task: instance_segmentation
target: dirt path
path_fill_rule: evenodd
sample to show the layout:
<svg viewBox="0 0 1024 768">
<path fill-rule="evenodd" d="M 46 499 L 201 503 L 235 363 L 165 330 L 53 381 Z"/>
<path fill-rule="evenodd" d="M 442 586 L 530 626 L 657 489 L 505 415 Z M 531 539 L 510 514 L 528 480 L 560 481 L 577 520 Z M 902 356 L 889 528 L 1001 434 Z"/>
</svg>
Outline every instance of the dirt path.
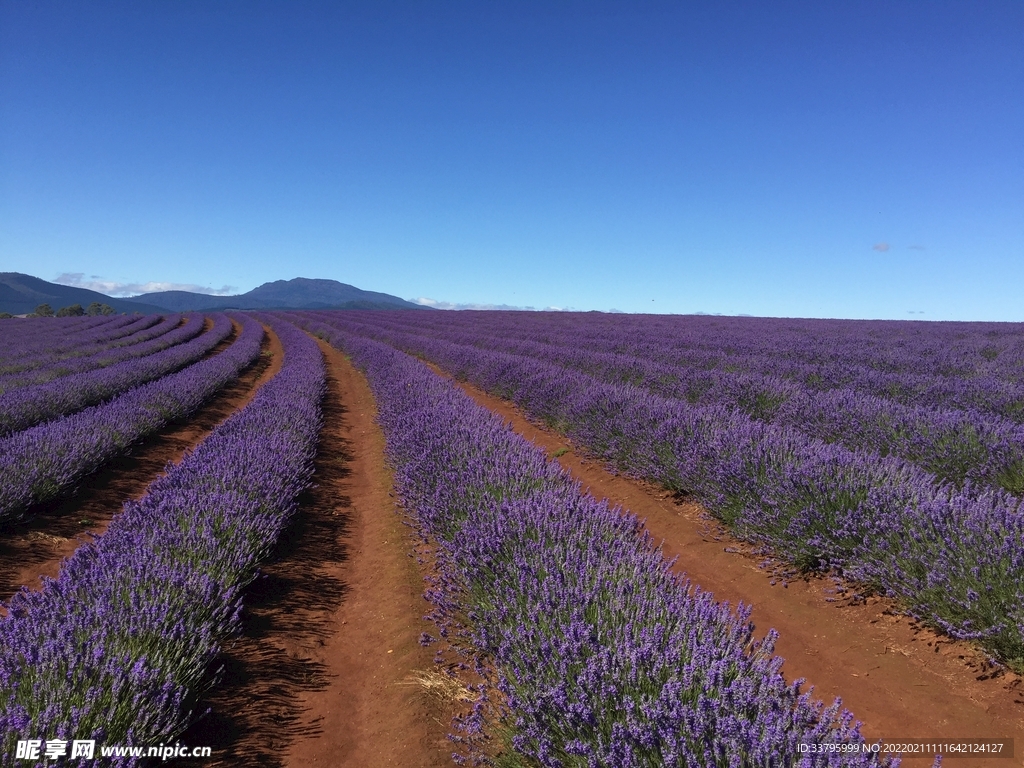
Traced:
<svg viewBox="0 0 1024 768">
<path fill-rule="evenodd" d="M 279 339 L 267 330 L 260 359 L 197 412 L 183 421 L 173 423 L 133 447 L 130 452 L 109 462 L 99 471 L 84 479 L 74 496 L 29 510 L 29 519 L 0 533 L 0 600 L 7 600 L 22 586 L 39 589 L 42 576 L 56 577 L 62 561 L 92 535 L 101 535 L 127 499 L 140 499 L 151 483 L 163 473 L 167 463 L 179 463 L 186 451 L 199 443 L 220 423 L 250 400 L 261 385 L 281 368 L 282 351 Z M 210 355 L 226 348 L 241 330 L 236 322 L 234 334 L 219 345 Z"/>
<path fill-rule="evenodd" d="M 418 644 L 419 635 L 431 627 L 422 617 L 430 608 L 423 598 L 423 577 L 411 553 L 414 541 L 396 509 L 383 454 L 384 438 L 374 421 L 375 405 L 366 381 L 339 352 L 320 342 L 328 367 L 329 385 L 313 489 L 304 496 L 296 520 L 284 536 L 273 560 L 262 569 L 263 575 L 246 596 L 245 632 L 225 654 L 226 676 L 210 696 L 211 714 L 181 737 L 184 744 L 213 746 L 215 760 L 195 765 L 297 768 L 310 765 L 425 768 L 451 765 L 452 746 L 446 738 L 452 705 L 431 696 L 409 679 L 418 672 L 433 670 L 432 652 Z"/>
<path fill-rule="evenodd" d="M 643 518 L 655 540 L 664 540 L 665 555 L 679 558 L 677 568 L 720 600 L 754 605 L 753 619 L 761 634 L 770 626 L 781 633 L 776 652 L 786 660 L 783 671 L 789 681 L 803 677 L 815 685 L 816 696 L 830 702 L 837 696 L 864 724 L 862 731 L 868 738 L 902 739 L 1015 738 L 1015 759 L 956 759 L 953 766 L 1024 765 L 1024 686 L 1020 677 L 1009 672 L 993 672 L 980 654 L 966 644 L 942 638 L 894 612 L 892 601 L 872 597 L 860 604 L 836 600 L 831 579 L 812 578 L 771 585 L 772 575 L 757 566 L 761 560 L 709 519 L 697 504 L 678 501 L 653 487 L 608 472 L 600 463 L 580 457 L 567 439 L 532 423 L 512 405 L 463 382 L 462 387 L 476 402 L 497 413 L 518 432 L 554 456 L 593 496 L 609 499 Z"/>
</svg>

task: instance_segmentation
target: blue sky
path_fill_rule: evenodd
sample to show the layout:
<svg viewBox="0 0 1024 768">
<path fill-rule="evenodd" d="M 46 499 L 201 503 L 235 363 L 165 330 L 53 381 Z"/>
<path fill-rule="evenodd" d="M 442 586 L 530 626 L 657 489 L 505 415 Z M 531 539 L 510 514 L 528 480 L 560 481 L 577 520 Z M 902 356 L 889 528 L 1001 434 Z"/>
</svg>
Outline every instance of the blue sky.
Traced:
<svg viewBox="0 0 1024 768">
<path fill-rule="evenodd" d="M 0 0 L 0 269 L 126 292 L 174 285 L 240 292 L 275 278 L 324 277 L 402 296 L 455 304 L 851 318 L 1024 320 L 1024 2 L 597 3 L 566 2 L 49 2 Z"/>
</svg>

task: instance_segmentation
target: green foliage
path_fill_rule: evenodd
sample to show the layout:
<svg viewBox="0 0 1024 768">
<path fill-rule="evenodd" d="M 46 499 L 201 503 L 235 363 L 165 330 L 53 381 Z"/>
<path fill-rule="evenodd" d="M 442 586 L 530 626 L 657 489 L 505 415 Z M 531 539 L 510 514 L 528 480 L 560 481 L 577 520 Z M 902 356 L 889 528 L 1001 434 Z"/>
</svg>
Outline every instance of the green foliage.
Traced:
<svg viewBox="0 0 1024 768">
<path fill-rule="evenodd" d="M 50 317 L 54 316 L 54 312 L 51 306 L 46 303 L 42 303 L 36 307 L 34 311 L 34 315 L 38 317 Z"/>
<path fill-rule="evenodd" d="M 1014 463 L 1002 470 L 996 478 L 996 482 L 1004 489 L 1016 495 L 1024 495 L 1024 459 Z"/>
<path fill-rule="evenodd" d="M 764 391 L 759 391 L 737 400 L 737 406 L 753 419 L 764 421 L 771 421 L 780 407 L 788 398 L 783 394 Z"/>
<path fill-rule="evenodd" d="M 59 317 L 84 316 L 86 312 L 80 304 L 74 304 L 62 308 L 57 311 L 56 316 Z"/>
<path fill-rule="evenodd" d="M 1004 409 L 1003 413 L 1006 417 L 1018 422 L 1024 421 L 1024 399 L 1008 404 Z"/>
<path fill-rule="evenodd" d="M 694 404 L 698 403 L 711 388 L 712 385 L 710 380 L 694 380 L 689 382 L 686 387 L 685 396 L 687 402 Z"/>
<path fill-rule="evenodd" d="M 795 556 L 793 561 L 795 566 L 801 574 L 805 574 L 821 570 L 822 564 L 818 554 L 808 551 L 802 551 Z"/>
<path fill-rule="evenodd" d="M 85 314 L 90 316 L 107 315 L 111 315 L 115 314 L 115 310 L 106 303 L 93 302 L 85 309 Z"/>
</svg>

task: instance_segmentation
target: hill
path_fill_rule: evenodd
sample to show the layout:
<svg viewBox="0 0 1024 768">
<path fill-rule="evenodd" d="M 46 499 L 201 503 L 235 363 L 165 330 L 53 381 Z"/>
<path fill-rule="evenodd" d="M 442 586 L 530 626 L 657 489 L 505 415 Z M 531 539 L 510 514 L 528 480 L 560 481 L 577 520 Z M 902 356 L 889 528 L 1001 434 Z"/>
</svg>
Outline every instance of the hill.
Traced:
<svg viewBox="0 0 1024 768">
<path fill-rule="evenodd" d="M 54 311 L 70 305 L 80 304 L 83 308 L 94 302 L 108 305 L 118 312 L 151 314 L 167 311 L 159 306 L 145 301 L 132 301 L 110 297 L 104 294 L 87 289 L 56 284 L 26 274 L 11 272 L 1 272 L 0 277 L 0 311 L 16 315 L 32 313 L 39 304 L 49 304 Z"/>
<path fill-rule="evenodd" d="M 77 303 L 85 307 L 94 302 L 106 304 L 120 312 L 149 314 L 153 313 L 234 309 L 264 310 L 270 309 L 429 309 L 388 294 L 365 290 L 333 280 L 300 278 L 266 283 L 246 293 L 232 296 L 216 296 L 186 291 L 162 291 L 126 298 L 115 298 L 92 290 L 53 283 L 22 273 L 0 273 L 0 311 L 16 315 L 31 313 L 39 304 L 48 303 L 54 311 Z"/>
<path fill-rule="evenodd" d="M 246 293 L 232 296 L 215 296 L 184 291 L 165 291 L 144 294 L 124 300 L 160 306 L 172 311 L 239 309 L 426 309 L 424 307 L 388 294 L 364 290 L 334 280 L 322 279 L 296 278 L 291 280 L 282 280 L 265 283 Z"/>
</svg>

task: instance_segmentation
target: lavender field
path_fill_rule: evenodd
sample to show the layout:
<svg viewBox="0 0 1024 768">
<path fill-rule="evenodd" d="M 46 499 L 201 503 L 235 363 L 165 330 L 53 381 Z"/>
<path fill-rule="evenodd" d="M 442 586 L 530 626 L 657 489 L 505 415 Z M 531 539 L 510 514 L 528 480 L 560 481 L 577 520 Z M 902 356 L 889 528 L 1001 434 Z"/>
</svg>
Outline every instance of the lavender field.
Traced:
<svg viewBox="0 0 1024 768">
<path fill-rule="evenodd" d="M 501 421 L 417 361 L 388 346 L 347 332 L 344 319 L 307 317 L 302 325 L 346 351 L 367 374 L 377 397 L 398 489 L 415 514 L 423 539 L 437 541 L 440 576 L 429 593 L 440 635 L 464 642 L 479 669 L 494 668 L 501 707 L 483 698 L 461 724 L 458 742 L 468 745 L 470 756 L 491 718 L 505 708 L 513 754 L 505 764 L 555 766 L 896 765 L 871 753 L 800 757 L 799 745 L 822 742 L 864 744 L 852 715 L 836 703 L 828 709 L 782 679 L 770 637 L 755 642 L 743 607 L 737 616 L 696 587 L 671 575 L 662 556 L 636 520 L 585 494 L 535 447 L 507 431 Z"/>
<path fill-rule="evenodd" d="M 334 319 L 346 331 L 372 338 L 431 361 L 452 374 L 513 402 L 623 472 L 695 497 L 742 538 L 767 545 L 804 570 L 833 570 L 902 601 L 912 613 L 957 638 L 975 640 L 1000 660 L 1024 671 L 1024 510 L 1020 509 L 1024 473 L 1024 331 L 1012 324 L 905 323 L 460 312 L 420 314 L 349 313 Z"/>
<path fill-rule="evenodd" d="M 183 423 L 278 343 L 279 367 L 245 402 L 113 517 L 108 528 L 61 562 L 58 577 L 18 590 L 0 616 L 0 765 L 13 765 L 14 743 L 38 732 L 54 738 L 171 743 L 203 719 L 224 649 L 241 633 L 250 586 L 296 517 L 306 514 L 301 495 L 314 484 L 321 455 L 331 377 L 326 350 L 340 350 L 370 385 L 395 493 L 415 533 L 431 628 L 418 638 L 425 648 L 457 654 L 474 684 L 455 676 L 471 703 L 452 712 L 454 762 L 511 766 L 896 766 L 898 758 L 870 751 L 855 712 L 809 693 L 803 680 L 784 676 L 775 631 L 755 633 L 749 605 L 729 606 L 680 573 L 637 518 L 586 492 L 562 467 L 459 389 L 460 380 L 506 400 L 616 472 L 698 502 L 734 534 L 803 573 L 830 573 L 864 594 L 881 594 L 946 637 L 981 647 L 997 667 L 1024 670 L 1024 330 L 1014 325 L 891 323 L 537 313 L 322 311 L 27 320 L 22 335 L 0 340 L 0 536 L 11 536 L 48 501 L 69 497 L 116 458 L 171 424 Z M 808 744 L 846 743 L 847 751 L 807 752 Z M 110 765 L 145 765 L 125 757 Z"/>
</svg>

